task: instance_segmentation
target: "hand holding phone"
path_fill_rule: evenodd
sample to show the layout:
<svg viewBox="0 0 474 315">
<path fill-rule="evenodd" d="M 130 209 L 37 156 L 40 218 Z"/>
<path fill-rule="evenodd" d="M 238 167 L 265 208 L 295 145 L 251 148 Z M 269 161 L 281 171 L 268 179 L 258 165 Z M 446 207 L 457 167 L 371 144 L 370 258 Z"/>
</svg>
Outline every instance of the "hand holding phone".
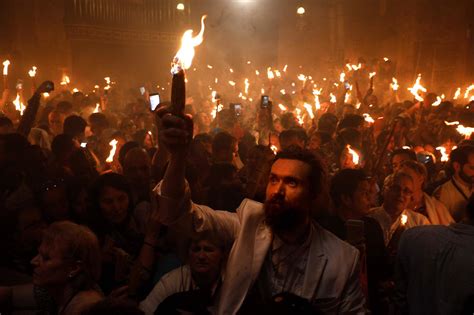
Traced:
<svg viewBox="0 0 474 315">
<path fill-rule="evenodd" d="M 150 109 L 153 113 L 159 106 L 161 101 L 160 102 L 160 97 L 159 93 L 152 93 L 154 94 L 150 94 L 149 100 L 150 104 Z"/>
</svg>

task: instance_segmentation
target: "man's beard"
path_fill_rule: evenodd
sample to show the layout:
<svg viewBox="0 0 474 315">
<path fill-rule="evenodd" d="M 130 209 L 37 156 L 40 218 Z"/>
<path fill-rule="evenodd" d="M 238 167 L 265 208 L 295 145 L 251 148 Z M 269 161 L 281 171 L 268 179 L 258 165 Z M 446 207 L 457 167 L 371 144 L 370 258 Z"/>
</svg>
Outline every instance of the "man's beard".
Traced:
<svg viewBox="0 0 474 315">
<path fill-rule="evenodd" d="M 266 222 L 269 227 L 275 232 L 282 232 L 291 231 L 300 226 L 306 221 L 308 211 L 299 206 L 295 205 L 285 202 L 284 197 L 279 195 L 276 195 L 270 199 L 265 201 L 264 206 Z"/>
<path fill-rule="evenodd" d="M 463 170 L 462 168 L 459 173 L 459 176 L 462 180 L 468 184 L 472 185 L 474 182 L 474 177 L 472 176 L 468 176 Z"/>
</svg>

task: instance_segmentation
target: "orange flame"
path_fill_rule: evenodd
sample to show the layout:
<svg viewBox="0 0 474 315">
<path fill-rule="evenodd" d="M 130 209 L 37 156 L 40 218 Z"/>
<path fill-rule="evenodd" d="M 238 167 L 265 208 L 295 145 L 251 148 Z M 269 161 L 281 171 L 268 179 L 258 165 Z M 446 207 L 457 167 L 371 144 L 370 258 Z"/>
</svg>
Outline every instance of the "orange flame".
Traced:
<svg viewBox="0 0 474 315">
<path fill-rule="evenodd" d="M 245 94 L 248 94 L 249 90 L 250 83 L 249 85 L 249 80 L 247 77 L 244 82 L 245 86 Z"/>
<path fill-rule="evenodd" d="M 278 150 L 278 149 L 275 145 L 271 145 L 270 148 L 273 152 L 275 156 L 277 154 Z"/>
<path fill-rule="evenodd" d="M 275 78 L 274 72 L 271 70 L 271 67 L 268 67 L 267 70 L 267 75 L 268 79 L 272 80 L 273 79 Z"/>
<path fill-rule="evenodd" d="M 98 103 L 96 103 L 96 106 L 93 112 L 93 113 L 97 113 L 100 112 L 100 104 Z"/>
<path fill-rule="evenodd" d="M 315 119 L 313 118 L 315 117 L 313 112 L 312 105 L 307 103 L 303 103 L 305 104 L 303 105 L 306 110 L 308 113 L 311 119 Z"/>
<path fill-rule="evenodd" d="M 346 150 L 347 148 L 348 152 L 352 157 L 352 161 L 354 165 L 358 165 L 360 160 L 360 156 L 359 155 L 356 151 L 352 149 L 351 145 L 346 145 Z"/>
<path fill-rule="evenodd" d="M 453 98 L 455 100 L 457 100 L 461 94 L 461 89 L 462 88 L 458 87 Z"/>
<path fill-rule="evenodd" d="M 468 99 L 469 97 L 470 92 L 473 90 L 474 90 L 474 84 L 471 84 L 466 90 L 464 96 L 465 99 Z"/>
<path fill-rule="evenodd" d="M 458 125 L 457 129 L 456 127 L 457 132 L 465 136 L 465 139 L 470 139 L 471 136 L 474 131 L 474 127 L 466 127 L 462 125 Z"/>
<path fill-rule="evenodd" d="M 431 105 L 435 107 L 440 105 L 442 101 L 442 98 L 439 96 L 437 96 L 437 100 Z"/>
<path fill-rule="evenodd" d="M 427 92 L 427 89 L 420 84 L 421 78 L 421 74 L 419 74 L 413 87 L 407 89 L 414 95 L 414 96 L 416 100 L 420 102 L 424 100 L 419 94 L 420 90 L 422 92 Z"/>
<path fill-rule="evenodd" d="M 111 163 L 113 162 L 117 147 L 116 148 L 118 141 L 115 139 L 114 139 L 108 143 L 111 147 L 111 151 L 110 149 L 109 155 L 106 160 L 107 163 Z"/>
<path fill-rule="evenodd" d="M 365 113 L 364 112 L 363 116 L 366 122 L 370 123 L 374 123 L 375 122 L 373 118 L 369 115 L 371 114 Z"/>
<path fill-rule="evenodd" d="M 441 147 L 437 147 L 436 150 L 440 151 L 441 155 L 441 162 L 447 162 L 449 159 L 449 154 L 448 156 L 447 151 L 445 147 L 443 146 L 439 146 Z"/>
<path fill-rule="evenodd" d="M 31 78 L 35 77 L 36 76 L 36 72 L 37 68 L 36 66 L 33 66 L 31 70 L 30 69 L 28 73 Z"/>
<path fill-rule="evenodd" d="M 392 83 L 390 84 L 390 88 L 391 87 L 393 91 L 397 91 L 399 87 L 398 81 L 394 76 L 392 79 Z"/>
<path fill-rule="evenodd" d="M 22 116 L 25 109 L 25 105 L 21 102 L 20 94 L 18 92 L 17 95 L 13 103 L 15 105 L 15 109 L 20 112 L 20 116 L 21 114 Z"/>
<path fill-rule="evenodd" d="M 373 72 L 369 73 L 369 78 L 373 78 L 376 74 L 376 72 Z"/>
<path fill-rule="evenodd" d="M 400 220 L 401 225 L 404 226 L 405 226 L 408 220 L 408 219 L 407 215 L 403 214 L 402 213 Z"/>
<path fill-rule="evenodd" d="M 9 60 L 5 60 L 3 63 L 3 75 L 6 76 L 8 75 L 8 66 L 10 65 L 10 61 Z"/>
<path fill-rule="evenodd" d="M 282 104 L 278 104 L 279 109 L 284 112 L 285 111 L 287 111 L 287 107 Z"/>
<path fill-rule="evenodd" d="M 193 30 L 187 30 L 183 35 L 181 41 L 181 46 L 174 58 L 171 69 L 172 73 L 176 73 L 183 69 L 188 69 L 191 67 L 192 63 L 195 53 L 195 47 L 200 45 L 203 41 L 203 36 L 205 28 L 204 22 L 207 16 L 206 14 L 201 17 L 201 29 L 197 36 L 193 37 Z"/>
</svg>

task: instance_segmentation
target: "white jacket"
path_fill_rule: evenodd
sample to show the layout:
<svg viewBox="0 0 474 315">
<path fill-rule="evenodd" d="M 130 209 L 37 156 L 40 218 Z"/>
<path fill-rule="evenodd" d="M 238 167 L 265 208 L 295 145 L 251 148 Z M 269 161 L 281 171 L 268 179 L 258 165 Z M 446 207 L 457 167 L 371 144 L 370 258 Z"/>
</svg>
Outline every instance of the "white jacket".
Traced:
<svg viewBox="0 0 474 315">
<path fill-rule="evenodd" d="M 233 244 L 227 263 L 216 314 L 235 314 L 242 305 L 247 294 L 257 279 L 273 239 L 271 230 L 264 222 L 265 215 L 262 204 L 249 199 L 245 199 L 235 213 L 214 210 L 209 207 L 193 204 L 187 195 L 180 203 L 159 195 L 159 185 L 156 190 L 159 197 L 160 215 L 164 224 L 173 225 L 184 232 L 212 230 L 218 233 L 221 238 Z M 325 314 L 365 314 L 365 299 L 360 288 L 358 263 L 359 259 L 359 251 L 316 224 L 312 238 L 306 268 L 302 297 L 307 299 Z"/>
</svg>

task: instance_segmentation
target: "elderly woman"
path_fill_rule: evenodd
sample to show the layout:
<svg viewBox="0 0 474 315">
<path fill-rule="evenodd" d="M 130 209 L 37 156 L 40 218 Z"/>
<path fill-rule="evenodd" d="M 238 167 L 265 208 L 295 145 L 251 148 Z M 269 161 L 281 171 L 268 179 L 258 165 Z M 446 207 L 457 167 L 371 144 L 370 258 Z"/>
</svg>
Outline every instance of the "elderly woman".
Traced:
<svg viewBox="0 0 474 315">
<path fill-rule="evenodd" d="M 454 221 L 446 207 L 441 202 L 425 193 L 423 189 L 427 180 L 428 176 L 427 170 L 423 164 L 419 162 L 409 160 L 402 162 L 400 169 L 401 171 L 413 177 L 414 187 L 412 200 L 409 205 L 409 209 L 422 214 L 428 218 L 431 224 L 442 225 L 448 225 L 454 222 Z"/>
<path fill-rule="evenodd" d="M 221 269 L 225 260 L 227 250 L 221 241 L 209 232 L 203 232 L 195 236 L 191 241 L 188 252 L 188 264 L 173 270 L 163 276 L 139 307 L 147 314 L 168 314 L 172 313 L 178 309 L 196 314 L 206 313 L 207 309 L 212 302 L 213 297 L 221 283 Z"/>
<path fill-rule="evenodd" d="M 54 222 L 45 230 L 38 254 L 31 262 L 34 267 L 33 284 L 6 288 L 0 288 L 0 310 L 15 309 L 44 309 L 51 313 L 62 314 L 79 314 L 101 299 L 102 295 L 96 284 L 100 276 L 100 250 L 97 238 L 88 228 L 68 221 Z"/>
</svg>

